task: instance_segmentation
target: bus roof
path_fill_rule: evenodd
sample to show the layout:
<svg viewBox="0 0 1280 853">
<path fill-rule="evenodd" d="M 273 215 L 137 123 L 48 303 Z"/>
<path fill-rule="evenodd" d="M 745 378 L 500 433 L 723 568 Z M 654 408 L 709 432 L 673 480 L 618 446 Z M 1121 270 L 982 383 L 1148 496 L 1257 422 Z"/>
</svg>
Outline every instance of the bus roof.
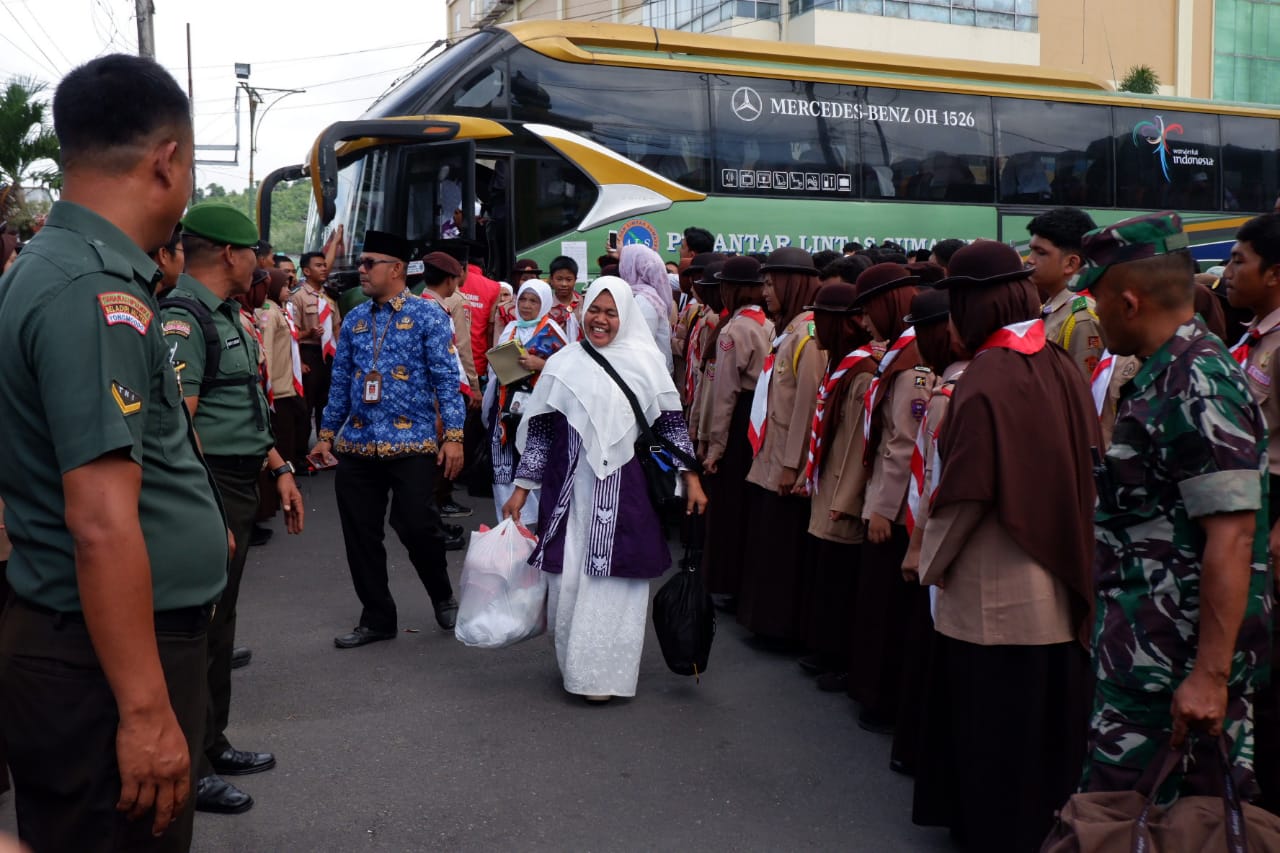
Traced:
<svg viewBox="0 0 1280 853">
<path fill-rule="evenodd" d="M 1280 116 L 1280 110 L 1260 105 L 1116 92 L 1106 83 L 1083 74 L 1024 65 L 902 55 L 851 49 L 805 45 L 792 57 L 779 58 L 779 42 L 676 31 L 633 25 L 555 21 L 524 21 L 496 26 L 519 42 L 548 57 L 567 62 L 690 71 L 784 79 L 804 79 L 841 84 L 872 85 L 973 94 L 993 94 L 1075 102 L 1271 117 Z"/>
</svg>

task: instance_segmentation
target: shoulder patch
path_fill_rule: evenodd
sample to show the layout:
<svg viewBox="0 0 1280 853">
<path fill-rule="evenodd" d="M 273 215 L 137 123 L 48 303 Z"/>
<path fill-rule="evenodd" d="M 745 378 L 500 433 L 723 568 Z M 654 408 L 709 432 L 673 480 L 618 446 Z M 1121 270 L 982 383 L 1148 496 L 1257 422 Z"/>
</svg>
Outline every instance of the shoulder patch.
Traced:
<svg viewBox="0 0 1280 853">
<path fill-rule="evenodd" d="M 1260 385 L 1266 387 L 1270 387 L 1272 383 L 1271 377 L 1262 369 L 1256 365 L 1249 365 L 1246 372 L 1249 378 Z"/>
<path fill-rule="evenodd" d="M 1077 296 L 1071 301 L 1070 310 L 1073 313 L 1081 311 L 1088 311 L 1088 299 L 1084 296 Z"/>
<path fill-rule="evenodd" d="M 110 385 L 111 395 L 124 415 L 131 415 L 139 411 L 142 407 L 141 397 L 135 392 L 117 381 L 113 380 Z"/>
<path fill-rule="evenodd" d="M 735 344 L 731 336 L 727 336 L 722 333 L 718 340 L 718 345 L 720 349 L 727 352 L 733 349 Z"/>
<path fill-rule="evenodd" d="M 162 331 L 164 335 L 178 335 L 184 338 L 189 338 L 191 331 L 191 324 L 177 319 L 165 321 L 162 326 Z"/>
<path fill-rule="evenodd" d="M 1102 344 L 1100 336 L 1088 336 L 1088 347 L 1092 349 L 1102 349 Z"/>
<path fill-rule="evenodd" d="M 153 318 L 153 310 L 141 300 L 129 294 L 121 292 L 104 292 L 97 297 L 106 323 L 110 326 L 123 324 L 132 328 L 141 335 L 145 335 Z"/>
<path fill-rule="evenodd" d="M 913 399 L 911 402 L 911 414 L 914 419 L 918 421 L 922 420 L 927 407 L 927 402 L 922 399 Z"/>
</svg>

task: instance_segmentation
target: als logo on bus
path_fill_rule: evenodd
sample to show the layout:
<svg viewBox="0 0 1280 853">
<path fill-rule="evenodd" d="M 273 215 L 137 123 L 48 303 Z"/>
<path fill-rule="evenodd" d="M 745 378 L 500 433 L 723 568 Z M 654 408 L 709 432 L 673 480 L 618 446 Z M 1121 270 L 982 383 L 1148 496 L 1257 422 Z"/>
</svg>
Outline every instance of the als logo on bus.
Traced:
<svg viewBox="0 0 1280 853">
<path fill-rule="evenodd" d="M 641 244 L 656 250 L 659 243 L 659 236 L 657 230 L 648 222 L 642 219 L 634 219 L 626 222 L 619 228 L 619 245 Z"/>
</svg>

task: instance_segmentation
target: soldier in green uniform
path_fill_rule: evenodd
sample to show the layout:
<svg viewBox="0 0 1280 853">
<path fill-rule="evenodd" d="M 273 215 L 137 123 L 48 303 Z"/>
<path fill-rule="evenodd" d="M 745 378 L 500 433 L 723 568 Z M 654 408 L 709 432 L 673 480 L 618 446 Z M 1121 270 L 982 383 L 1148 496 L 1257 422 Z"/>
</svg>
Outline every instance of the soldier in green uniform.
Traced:
<svg viewBox="0 0 1280 853">
<path fill-rule="evenodd" d="M 303 509 L 292 466 L 276 452 L 270 425 L 270 414 L 262 383 L 256 339 L 233 296 L 248 292 L 256 265 L 257 228 L 248 217 L 228 205 L 206 203 L 193 207 L 182 221 L 186 271 L 162 305 L 163 332 L 207 462 L 217 485 L 235 546 L 228 568 L 226 588 L 209 631 L 209 711 L 196 800 L 197 810 L 237 814 L 252 807 L 252 798 L 216 774 L 241 775 L 268 770 L 276 764 L 272 754 L 235 750 L 225 736 L 231 697 L 230 675 L 238 593 L 258 504 L 258 477 L 264 466 L 274 474 L 289 533 L 299 533 L 303 525 Z"/>
<path fill-rule="evenodd" d="M 206 707 L 206 627 L 226 579 L 228 535 L 210 474 L 203 464 L 161 332 L 152 290 L 161 273 L 147 255 L 168 241 L 189 197 L 194 150 L 188 100 L 169 74 L 151 59 L 111 54 L 74 69 L 59 85 L 52 105 L 65 186 L 46 223 L 0 284 L 0 489 L 13 548 L 7 571 L 14 593 L 0 621 L 0 725 L 15 783 L 18 833 L 35 851 L 187 851 L 192 840 L 191 772 L 202 741 Z"/>
<path fill-rule="evenodd" d="M 1096 615 L 1092 642 L 1097 683 L 1083 787 L 1088 790 L 1131 789 L 1164 742 L 1182 746 L 1189 729 L 1228 734 L 1241 785 L 1251 785 L 1253 745 L 1251 692 L 1268 679 L 1270 599 L 1267 563 L 1267 469 L 1265 424 L 1238 365 L 1193 311 L 1193 265 L 1178 215 L 1165 213 L 1137 217 L 1088 233 L 1082 246 L 1087 266 L 1073 287 L 1092 288 L 1109 350 L 1142 359 L 1140 371 L 1122 387 L 1112 442 L 1098 471 Z M 1181 791 L 1217 792 L 1188 777 Z M 1201 740 L 1198 748 L 1212 749 L 1214 744 Z M 1211 770 L 1213 761 L 1196 763 Z"/>
</svg>

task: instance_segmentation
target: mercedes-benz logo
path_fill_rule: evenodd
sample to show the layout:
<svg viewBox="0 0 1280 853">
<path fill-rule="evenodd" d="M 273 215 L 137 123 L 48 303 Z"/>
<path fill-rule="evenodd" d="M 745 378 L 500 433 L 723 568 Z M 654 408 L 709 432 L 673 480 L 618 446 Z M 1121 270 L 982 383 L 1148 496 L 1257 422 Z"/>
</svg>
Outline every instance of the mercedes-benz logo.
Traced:
<svg viewBox="0 0 1280 853">
<path fill-rule="evenodd" d="M 738 118 L 746 122 L 751 122 L 760 117 L 763 108 L 761 96 L 752 88 L 744 86 L 734 90 L 731 99 L 731 109 Z"/>
</svg>

